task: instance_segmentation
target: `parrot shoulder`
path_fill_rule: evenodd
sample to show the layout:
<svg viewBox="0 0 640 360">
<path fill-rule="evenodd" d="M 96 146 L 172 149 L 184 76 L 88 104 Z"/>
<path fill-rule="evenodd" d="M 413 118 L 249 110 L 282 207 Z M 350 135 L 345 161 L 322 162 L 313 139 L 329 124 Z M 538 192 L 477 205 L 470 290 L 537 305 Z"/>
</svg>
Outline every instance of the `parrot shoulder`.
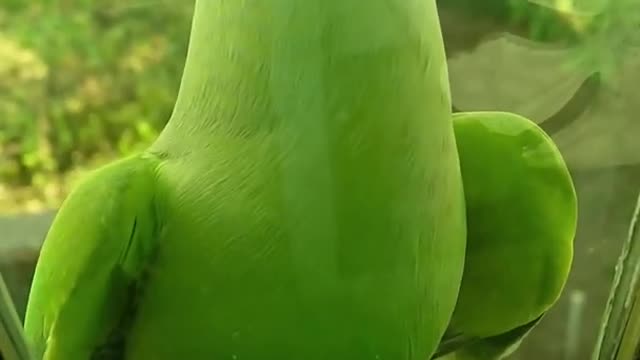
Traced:
<svg viewBox="0 0 640 360">
<path fill-rule="evenodd" d="M 160 224 L 157 214 L 157 159 L 147 154 L 138 154 L 119 160 L 95 170 L 76 186 L 61 206 L 45 239 L 35 272 L 25 322 L 25 332 L 36 348 L 36 353 L 43 354 L 45 359 L 85 359 L 96 355 L 97 350 L 106 346 L 112 348 L 116 337 L 121 339 L 135 305 L 135 300 L 144 282 L 144 274 L 153 256 Z"/>
</svg>

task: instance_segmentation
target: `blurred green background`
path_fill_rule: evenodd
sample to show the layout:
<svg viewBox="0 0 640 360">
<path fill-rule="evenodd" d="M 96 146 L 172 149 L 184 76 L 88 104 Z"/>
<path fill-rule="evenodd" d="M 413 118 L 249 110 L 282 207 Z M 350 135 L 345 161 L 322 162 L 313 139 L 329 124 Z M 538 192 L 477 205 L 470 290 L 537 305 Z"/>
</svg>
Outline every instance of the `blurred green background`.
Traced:
<svg viewBox="0 0 640 360">
<path fill-rule="evenodd" d="M 171 6 L 123 1 L 93 1 L 3 0 L 0 5 L 0 212 L 34 212 L 58 206 L 78 172 L 140 149 L 153 140 L 170 115 L 179 84 L 188 38 L 192 7 L 192 1 L 174 2 Z"/>
</svg>

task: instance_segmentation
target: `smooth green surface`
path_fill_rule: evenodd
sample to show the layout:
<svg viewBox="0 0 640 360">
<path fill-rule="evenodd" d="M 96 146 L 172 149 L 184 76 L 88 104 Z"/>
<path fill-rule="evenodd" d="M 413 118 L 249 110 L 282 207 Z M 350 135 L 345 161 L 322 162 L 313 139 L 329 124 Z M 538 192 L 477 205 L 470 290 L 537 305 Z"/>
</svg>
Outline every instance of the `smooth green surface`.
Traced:
<svg viewBox="0 0 640 360">
<path fill-rule="evenodd" d="M 516 345 L 537 323 L 540 317 L 556 302 L 566 282 L 571 266 L 577 219 L 577 201 L 572 179 L 560 154 L 550 138 L 533 122 L 515 114 L 500 112 L 455 113 L 454 125 L 464 183 L 468 230 L 467 249 L 463 279 L 458 300 L 448 333 L 482 340 L 460 352 L 457 359 L 492 359 Z"/>
<path fill-rule="evenodd" d="M 426 359 L 432 354 L 448 323 L 457 298 L 464 259 L 465 222 L 462 184 L 450 114 L 450 98 L 443 45 L 434 1 L 333 0 L 252 2 L 199 0 L 196 5 L 191 41 L 181 88 L 173 116 L 157 142 L 147 152 L 153 160 L 135 157 L 99 171 L 72 193 L 55 220 L 38 265 L 27 313 L 27 336 L 53 360 L 84 360 L 91 349 L 107 339 L 120 315 L 127 325 L 125 359 L 345 359 Z M 144 250 L 156 243 L 151 259 L 145 250 L 121 257 L 124 244 Z M 144 219 L 144 232 L 128 241 L 138 214 Z M 140 284 L 133 296 L 124 289 Z M 123 314 L 133 302 L 135 312 Z M 129 184 L 124 191 L 117 184 Z"/>
</svg>

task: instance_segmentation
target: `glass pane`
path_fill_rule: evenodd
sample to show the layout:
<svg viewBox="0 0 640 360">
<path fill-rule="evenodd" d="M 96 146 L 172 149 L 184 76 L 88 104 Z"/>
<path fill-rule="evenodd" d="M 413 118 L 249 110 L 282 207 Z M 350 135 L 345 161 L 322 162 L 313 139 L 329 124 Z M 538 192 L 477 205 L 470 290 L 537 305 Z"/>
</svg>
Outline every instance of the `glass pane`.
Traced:
<svg viewBox="0 0 640 360">
<path fill-rule="evenodd" d="M 640 186 L 640 129 L 635 115 L 638 109 L 638 97 L 635 87 L 639 79 L 640 64 L 637 60 L 637 44 L 629 40 L 640 35 L 636 26 L 624 27 L 633 15 L 620 12 L 625 6 L 628 11 L 636 7 L 630 2 L 586 1 L 578 0 L 565 3 L 573 10 L 562 12 L 561 2 L 545 1 L 487 1 L 473 5 L 471 1 L 439 0 L 439 4 L 448 54 L 453 103 L 456 110 L 503 110 L 523 114 L 541 125 L 556 142 L 568 163 L 576 185 L 579 207 L 579 217 L 573 268 L 561 299 L 525 341 L 513 359 L 589 359 L 594 349 L 623 243 L 627 237 Z M 626 20 L 604 24 L 605 18 Z"/>
</svg>

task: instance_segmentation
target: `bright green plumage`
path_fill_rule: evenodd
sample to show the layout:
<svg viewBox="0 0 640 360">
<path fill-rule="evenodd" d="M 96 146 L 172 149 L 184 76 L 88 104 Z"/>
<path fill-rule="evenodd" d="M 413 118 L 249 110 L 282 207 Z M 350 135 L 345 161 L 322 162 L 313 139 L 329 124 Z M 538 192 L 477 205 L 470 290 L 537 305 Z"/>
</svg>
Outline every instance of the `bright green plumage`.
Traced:
<svg viewBox="0 0 640 360">
<path fill-rule="evenodd" d="M 558 150 L 549 137 L 533 122 L 518 115 L 501 112 L 472 112 L 454 114 L 454 125 L 463 177 L 467 212 L 468 235 L 464 274 L 458 301 L 448 330 L 440 348 L 461 348 L 454 356 L 456 360 L 492 360 L 501 359 L 516 349 L 518 344 L 535 326 L 560 295 L 568 276 L 572 260 L 577 210 L 576 195 L 570 174 Z"/>
<path fill-rule="evenodd" d="M 152 157 L 139 155 L 118 161 L 96 171 L 81 183 L 66 200 L 52 224 L 41 252 L 32 289 L 30 295 L 25 324 L 25 331 L 37 355 L 44 355 L 44 359 L 89 359 L 97 347 L 108 347 L 107 339 L 116 340 L 126 309 L 133 304 L 136 288 L 157 246 L 158 237 L 156 171 L 158 162 Z"/>
<path fill-rule="evenodd" d="M 557 299 L 569 271 L 575 227 L 575 194 L 568 171 L 551 140 L 529 120 L 507 113 L 467 113 L 454 115 L 455 139 L 443 45 L 434 0 L 313 0 L 225 1 L 197 0 L 188 57 L 174 113 L 157 142 L 147 151 L 110 164 L 94 172 L 72 192 L 59 211 L 42 249 L 27 310 L 25 334 L 36 355 L 47 360 L 121 359 L 355 360 L 374 359 L 427 360 L 435 351 L 473 360 L 498 358 L 523 337 Z M 0 311 L 9 302 L 0 298 Z"/>
<path fill-rule="evenodd" d="M 26 320 L 26 335 L 49 360 L 81 360 L 94 350 L 104 354 L 123 348 L 123 359 L 319 359 L 392 359 L 425 360 L 432 354 L 446 328 L 456 301 L 463 268 L 465 228 L 463 191 L 452 124 L 446 66 L 435 1 L 358 1 L 354 0 L 220 1 L 198 0 L 196 5 L 192 35 L 182 84 L 174 114 L 157 142 L 146 152 L 101 169 L 69 196 L 49 233 L 36 272 Z M 142 227 L 132 239 L 134 224 Z"/>
</svg>

